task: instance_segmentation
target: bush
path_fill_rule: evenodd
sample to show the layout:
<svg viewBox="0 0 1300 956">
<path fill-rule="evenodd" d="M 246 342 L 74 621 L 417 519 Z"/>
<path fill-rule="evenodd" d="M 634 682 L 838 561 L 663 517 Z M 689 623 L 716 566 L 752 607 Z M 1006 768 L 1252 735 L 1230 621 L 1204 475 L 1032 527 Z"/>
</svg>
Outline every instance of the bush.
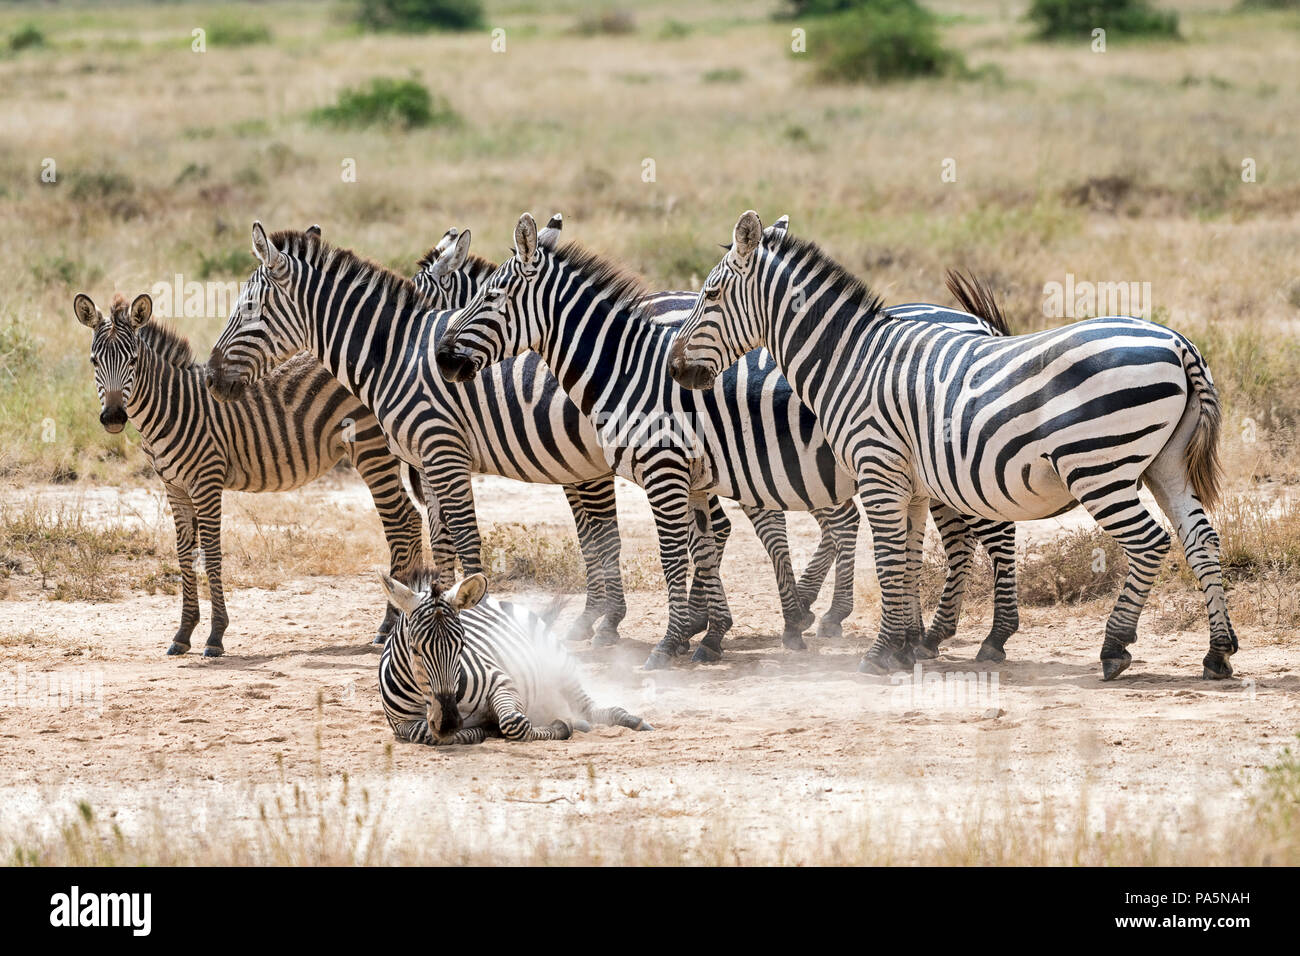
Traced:
<svg viewBox="0 0 1300 956">
<path fill-rule="evenodd" d="M 1026 17 L 1037 26 L 1039 37 L 1045 39 L 1090 39 L 1094 28 L 1106 29 L 1108 39 L 1116 39 L 1128 36 L 1179 36 L 1177 12 L 1156 10 L 1147 0 L 1034 0 Z"/>
<path fill-rule="evenodd" d="M 44 35 L 40 29 L 34 25 L 28 24 L 21 27 L 18 31 L 11 35 L 9 43 L 11 50 L 17 52 L 25 49 L 44 46 L 46 42 Z"/>
<path fill-rule="evenodd" d="M 444 99 L 434 97 L 425 86 L 413 79 L 399 80 L 381 77 L 372 79 L 365 86 L 343 89 L 335 104 L 315 110 L 311 115 L 313 121 L 337 126 L 360 127 L 379 125 L 408 129 L 416 127 L 451 124 L 457 122 L 457 116 Z"/>
<path fill-rule="evenodd" d="M 372 30 L 390 30 L 406 32 L 420 32 L 437 29 L 444 30 L 471 30 L 483 27 L 483 12 L 480 0 L 360 0 L 355 20 L 363 27 Z"/>
<path fill-rule="evenodd" d="M 961 55 L 942 47 L 934 16 L 911 0 L 878 0 L 819 22 L 809 29 L 808 48 L 817 58 L 815 77 L 824 82 L 882 82 L 921 76 L 933 76 L 966 71 Z"/>
<path fill-rule="evenodd" d="M 636 29 L 635 17 L 631 11 L 615 9 L 607 9 L 600 11 L 590 11 L 581 15 L 574 31 L 583 36 L 606 35 L 624 35 L 634 33 Z"/>
<path fill-rule="evenodd" d="M 773 15 L 777 19 L 799 19 L 834 15 L 866 7 L 879 6 L 878 0 L 785 0 Z"/>
<path fill-rule="evenodd" d="M 231 18 L 215 22 L 207 28 L 207 40 L 215 47 L 237 47 L 271 42 L 272 36 L 269 28 L 264 24 L 243 21 Z"/>
</svg>

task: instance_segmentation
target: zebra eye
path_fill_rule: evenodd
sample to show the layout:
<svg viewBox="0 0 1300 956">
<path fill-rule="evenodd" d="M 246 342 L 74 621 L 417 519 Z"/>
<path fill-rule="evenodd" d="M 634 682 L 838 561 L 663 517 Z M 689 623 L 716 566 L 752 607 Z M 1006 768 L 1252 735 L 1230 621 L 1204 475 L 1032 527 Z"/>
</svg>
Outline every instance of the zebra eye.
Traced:
<svg viewBox="0 0 1300 956">
<path fill-rule="evenodd" d="M 704 288 L 703 292 L 706 299 L 715 300 L 720 297 L 721 290 L 719 286 L 710 286 Z"/>
</svg>

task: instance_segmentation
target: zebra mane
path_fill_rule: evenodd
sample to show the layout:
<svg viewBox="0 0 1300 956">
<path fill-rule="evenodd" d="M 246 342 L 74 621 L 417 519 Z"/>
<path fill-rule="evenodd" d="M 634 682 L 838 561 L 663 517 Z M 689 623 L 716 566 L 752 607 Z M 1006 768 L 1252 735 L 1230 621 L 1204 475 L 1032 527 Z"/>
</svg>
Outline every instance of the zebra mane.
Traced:
<svg viewBox="0 0 1300 956">
<path fill-rule="evenodd" d="M 403 294 L 408 302 L 418 303 L 420 299 L 412 280 L 375 261 L 344 248 L 330 245 L 317 234 L 285 229 L 271 235 L 270 240 L 276 249 L 310 264 L 320 271 L 330 271 L 336 274 L 336 280 L 355 275 L 366 277 L 370 288 L 382 284 L 394 299 Z"/>
<path fill-rule="evenodd" d="M 140 328 L 137 333 L 141 342 L 165 362 L 177 368 L 189 368 L 196 365 L 192 347 L 188 339 L 177 331 L 173 325 L 162 323 L 156 319 L 152 318 Z"/>
<path fill-rule="evenodd" d="M 172 324 L 164 324 L 152 316 L 136 333 L 139 341 L 167 364 L 184 369 L 195 365 L 193 351 L 188 339 L 180 334 Z M 129 307 L 126 297 L 119 292 L 115 295 L 110 308 L 110 333 L 115 335 L 119 327 L 130 330 Z"/>
<path fill-rule="evenodd" d="M 834 294 L 822 297 L 824 301 L 832 302 L 843 297 L 859 303 L 869 319 L 881 315 L 888 315 L 884 310 L 884 300 L 864 282 L 833 258 L 812 240 L 795 236 L 785 231 L 778 240 L 776 250 L 792 260 L 806 259 L 813 263 L 813 268 L 821 273 L 819 278 L 826 283 Z"/>
<path fill-rule="evenodd" d="M 555 260 L 565 263 L 577 271 L 585 278 L 605 291 L 613 310 L 627 310 L 628 315 L 634 319 L 644 318 L 646 311 L 641 301 L 648 295 L 648 290 L 642 278 L 614 260 L 584 247 L 574 239 L 560 245 L 550 253 Z"/>
</svg>

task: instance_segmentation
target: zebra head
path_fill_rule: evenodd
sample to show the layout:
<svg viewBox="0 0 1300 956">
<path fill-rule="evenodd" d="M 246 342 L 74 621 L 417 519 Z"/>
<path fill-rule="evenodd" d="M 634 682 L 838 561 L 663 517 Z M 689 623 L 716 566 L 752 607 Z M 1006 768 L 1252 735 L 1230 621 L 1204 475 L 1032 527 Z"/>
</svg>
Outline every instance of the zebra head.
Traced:
<svg viewBox="0 0 1300 956">
<path fill-rule="evenodd" d="M 516 227 L 514 237 L 514 254 L 491 275 L 457 317 L 449 323 L 438 345 L 435 356 L 439 371 L 449 382 L 469 381 L 485 367 L 538 346 L 541 335 L 540 316 L 545 313 L 541 299 L 550 292 L 547 280 L 548 253 L 555 248 L 562 226 L 562 219 L 557 213 L 540 232 L 530 213 L 523 213 Z"/>
<path fill-rule="evenodd" d="M 711 389 L 716 376 L 747 352 L 763 344 L 759 308 L 763 284 L 759 280 L 760 262 L 778 246 L 788 231 L 788 216 L 783 216 L 765 231 L 757 213 L 750 209 L 740 217 L 733 231 L 733 240 L 722 259 L 706 278 L 690 315 L 681 327 L 669 357 L 670 373 L 676 382 L 686 388 Z"/>
<path fill-rule="evenodd" d="M 307 335 L 305 315 L 294 294 L 297 279 L 305 265 L 278 248 L 259 221 L 252 225 L 252 246 L 259 264 L 245 284 L 230 316 L 211 353 L 206 376 L 207 387 L 217 399 L 226 401 L 239 399 L 247 386 L 257 381 L 268 371 L 305 347 Z M 320 226 L 311 226 L 304 235 L 320 237 Z"/>
<path fill-rule="evenodd" d="M 487 579 L 482 573 L 469 575 L 445 591 L 439 589 L 435 578 L 416 583 L 415 590 L 381 571 L 380 576 L 388 598 L 402 614 L 389 641 L 398 640 L 409 656 L 411 669 L 425 699 L 427 718 L 431 732 L 441 738 L 462 728 L 458 702 L 462 695 L 464 680 L 461 663 L 465 640 L 465 627 L 459 616 L 460 612 L 476 606 L 487 593 Z"/>
<path fill-rule="evenodd" d="M 464 269 L 469 253 L 471 234 L 468 229 L 461 231 L 451 227 L 437 245 L 419 261 L 419 270 L 411 279 L 430 309 L 445 310 L 460 308 L 471 299 L 477 287 L 474 274 Z"/>
<path fill-rule="evenodd" d="M 131 400 L 141 343 L 137 332 L 152 317 L 152 300 L 148 294 L 140 294 L 129 305 L 121 293 L 115 296 L 110 311 L 110 317 L 107 321 L 88 295 L 79 292 L 74 299 L 74 313 L 79 321 L 92 330 L 91 363 L 94 368 L 96 389 L 101 403 L 100 421 L 106 431 L 113 434 L 120 433 L 128 420 L 127 407 Z"/>
</svg>

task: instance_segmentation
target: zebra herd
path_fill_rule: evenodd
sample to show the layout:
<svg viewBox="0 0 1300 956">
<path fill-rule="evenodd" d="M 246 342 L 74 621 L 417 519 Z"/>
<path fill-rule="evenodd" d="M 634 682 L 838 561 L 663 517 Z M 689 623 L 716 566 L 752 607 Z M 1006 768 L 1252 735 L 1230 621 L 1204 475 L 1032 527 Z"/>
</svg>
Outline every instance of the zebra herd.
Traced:
<svg viewBox="0 0 1300 956">
<path fill-rule="evenodd" d="M 976 540 L 993 561 L 995 612 L 977 659 L 999 662 L 1017 625 L 1014 522 L 1056 514 L 1080 504 L 1124 547 L 1130 569 L 1104 634 L 1101 676 L 1109 681 L 1128 666 L 1139 613 L 1171 541 L 1137 495 L 1145 485 L 1174 524 L 1205 596 L 1212 632 L 1202 676 L 1227 678 L 1237 644 L 1224 601 L 1215 534 L 1207 517 L 1219 494 L 1218 398 L 1206 363 L 1185 336 L 1143 320 L 1114 316 L 1013 337 L 985 287 L 950 273 L 949 287 L 967 312 L 921 303 L 889 307 L 814 243 L 792 236 L 785 216 L 766 229 L 752 210 L 738 220 L 731 243 L 699 292 L 651 292 L 616 262 L 562 239 L 559 215 L 540 229 L 528 213 L 516 224 L 512 256 L 499 265 L 470 253 L 470 231 L 448 230 L 409 279 L 325 240 L 319 227 L 271 234 L 255 222 L 251 239 L 258 262 L 205 365 L 195 363 L 188 342 L 153 318 L 150 297 L 115 298 L 107 318 L 81 293 L 73 312 L 92 332 L 91 352 L 105 429 L 134 424 L 172 505 L 183 585 L 182 619 L 167 653 L 186 653 L 199 617 L 193 553 L 201 542 L 212 592 L 212 621 L 204 655 L 220 656 L 227 621 L 220 580 L 220 509 L 222 490 L 280 491 L 308 483 L 348 454 L 371 490 L 391 550 L 379 685 L 385 712 L 399 739 L 434 743 L 476 742 L 489 732 L 515 739 L 565 737 L 589 721 L 649 729 L 621 708 L 597 708 L 582 688 L 573 662 L 541 617 L 488 597 L 471 481 L 474 472 L 562 486 L 574 517 L 587 579 L 586 606 L 567 638 L 614 644 L 624 613 L 614 476 L 640 484 L 650 501 L 668 593 L 667 627 L 644 666 L 667 667 L 702 632 L 692 660 L 717 661 L 732 621 L 718 569 L 731 527 L 718 499 L 738 501 L 773 562 L 788 648 L 801 649 L 823 579 L 835 567 L 834 596 L 817 632 L 836 637 L 852 607 L 859 500 L 871 527 L 882 598 L 881 628 L 858 669 L 880 675 L 934 656 L 956 628 Z M 949 564 L 944 590 L 928 630 L 922 623 L 918 583 L 927 510 L 934 516 Z M 823 535 L 801 578 L 793 572 L 785 511 L 811 511 Z M 427 515 L 430 568 L 424 568 L 421 507 Z"/>
</svg>

